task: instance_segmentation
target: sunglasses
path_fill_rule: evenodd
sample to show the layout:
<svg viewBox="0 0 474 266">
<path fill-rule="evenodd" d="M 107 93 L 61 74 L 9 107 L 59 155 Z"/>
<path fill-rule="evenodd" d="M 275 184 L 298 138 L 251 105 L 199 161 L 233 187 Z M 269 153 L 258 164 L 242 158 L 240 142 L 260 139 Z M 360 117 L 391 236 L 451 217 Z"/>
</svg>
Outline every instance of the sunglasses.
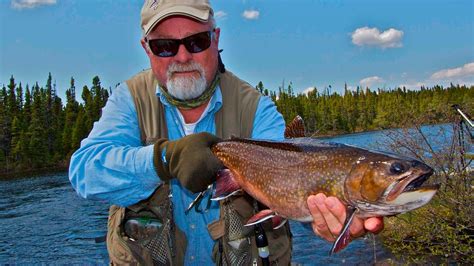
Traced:
<svg viewBox="0 0 474 266">
<path fill-rule="evenodd" d="M 198 53 L 203 51 L 209 48 L 211 44 L 211 39 L 213 35 L 214 30 L 210 31 L 207 31 L 194 34 L 182 39 L 156 39 L 148 40 L 148 45 L 153 54 L 159 57 L 171 57 L 176 55 L 178 51 L 181 44 L 184 45 L 188 52 L 193 53 Z"/>
</svg>

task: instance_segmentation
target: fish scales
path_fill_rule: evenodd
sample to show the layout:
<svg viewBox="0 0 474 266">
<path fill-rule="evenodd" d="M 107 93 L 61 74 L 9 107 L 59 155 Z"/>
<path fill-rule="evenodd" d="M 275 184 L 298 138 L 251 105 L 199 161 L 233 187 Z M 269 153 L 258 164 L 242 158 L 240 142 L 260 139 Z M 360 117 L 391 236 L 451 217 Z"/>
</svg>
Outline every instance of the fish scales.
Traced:
<svg viewBox="0 0 474 266">
<path fill-rule="evenodd" d="M 432 169 L 420 162 L 410 159 L 397 157 L 396 155 L 377 152 L 337 143 L 324 142 L 311 138 L 297 138 L 279 142 L 250 140 L 246 139 L 234 139 L 221 142 L 215 145 L 212 149 L 214 153 L 233 174 L 234 178 L 243 190 L 281 216 L 297 220 L 305 220 L 310 219 L 310 214 L 306 201 L 309 196 L 322 192 L 329 196 L 335 196 L 342 200 L 349 205 L 357 205 L 359 210 L 358 215 L 362 217 L 367 217 L 377 215 L 394 215 L 403 210 L 405 206 L 386 206 L 387 196 L 392 194 L 392 199 L 399 195 L 409 183 L 419 177 L 423 176 L 421 183 L 432 174 Z M 393 164 L 403 168 L 400 173 L 393 173 Z"/>
<path fill-rule="evenodd" d="M 276 212 L 287 217 L 293 217 L 297 219 L 304 219 L 310 214 L 306 202 L 307 196 L 321 192 L 344 199 L 343 190 L 344 180 L 353 165 L 360 156 L 353 156 L 357 153 L 354 148 L 337 144 L 320 143 L 313 140 L 309 143 L 287 141 L 283 143 L 240 141 L 229 141 L 218 144 L 214 150 L 217 157 L 233 172 L 234 176 L 245 191 Z M 288 208 L 289 204 L 298 208 Z"/>
<path fill-rule="evenodd" d="M 210 148 L 228 169 L 219 171 L 213 199 L 222 200 L 235 194 L 239 187 L 260 202 L 267 206 L 270 210 L 262 210 L 250 218 L 246 225 L 250 226 L 271 219 L 275 229 L 279 227 L 286 218 L 304 222 L 311 222 L 312 218 L 307 205 L 308 196 L 322 192 L 329 196 L 336 196 L 346 204 L 346 221 L 330 252 L 335 253 L 347 246 L 350 241 L 349 227 L 354 217 L 392 216 L 418 208 L 428 203 L 438 190 L 440 185 L 425 185 L 424 183 L 433 173 L 433 169 L 422 162 L 392 154 L 377 152 L 341 144 L 324 142 L 311 138 L 304 138 L 304 124 L 302 118 L 298 116 L 286 127 L 285 136 L 290 139 L 280 142 L 243 139 L 232 139 L 221 142 Z"/>
</svg>

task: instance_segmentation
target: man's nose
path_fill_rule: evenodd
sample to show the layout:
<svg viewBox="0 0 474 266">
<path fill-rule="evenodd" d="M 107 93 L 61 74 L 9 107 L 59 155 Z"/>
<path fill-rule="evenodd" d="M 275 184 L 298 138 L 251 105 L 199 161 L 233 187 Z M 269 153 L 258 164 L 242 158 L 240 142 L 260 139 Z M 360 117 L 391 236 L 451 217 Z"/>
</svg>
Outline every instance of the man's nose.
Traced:
<svg viewBox="0 0 474 266">
<path fill-rule="evenodd" d="M 176 62 L 185 63 L 192 59 L 192 55 L 186 48 L 183 44 L 180 44 L 178 51 L 174 58 Z"/>
</svg>

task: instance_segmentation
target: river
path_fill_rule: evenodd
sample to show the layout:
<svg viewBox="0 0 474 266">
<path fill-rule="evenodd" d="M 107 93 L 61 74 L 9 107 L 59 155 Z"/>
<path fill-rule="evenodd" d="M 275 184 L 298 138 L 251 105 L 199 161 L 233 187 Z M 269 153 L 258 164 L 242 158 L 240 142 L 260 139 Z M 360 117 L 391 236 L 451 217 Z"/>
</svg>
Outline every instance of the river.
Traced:
<svg viewBox="0 0 474 266">
<path fill-rule="evenodd" d="M 106 231 L 108 207 L 106 203 L 85 200 L 79 197 L 71 187 L 66 173 L 32 177 L 6 181 L 0 181 L 0 264 L 108 264 L 108 257 L 105 243 L 95 243 L 95 238 L 105 235 Z M 390 253 L 371 235 L 355 240 L 344 250 L 333 256 L 328 255 L 331 244 L 315 236 L 309 226 L 294 222 L 291 226 L 294 237 L 294 261 L 306 265 L 325 264 L 371 264 L 391 257 Z M 371 132 L 338 136 L 330 140 L 365 147 L 374 148 L 382 141 L 385 135 L 382 131 Z M 437 128 L 432 128 L 428 131 L 433 131 Z"/>
</svg>

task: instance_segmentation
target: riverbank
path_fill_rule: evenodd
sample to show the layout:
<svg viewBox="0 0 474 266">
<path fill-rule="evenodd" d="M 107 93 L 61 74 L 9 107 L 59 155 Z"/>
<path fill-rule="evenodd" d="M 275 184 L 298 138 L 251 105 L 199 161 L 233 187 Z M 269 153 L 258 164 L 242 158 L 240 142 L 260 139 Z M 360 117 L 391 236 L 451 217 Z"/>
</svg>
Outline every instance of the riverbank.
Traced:
<svg viewBox="0 0 474 266">
<path fill-rule="evenodd" d="M 1 172 L 0 175 L 0 181 L 4 181 L 24 178 L 28 177 L 41 176 L 58 173 L 67 172 L 68 170 L 68 165 L 62 164 L 60 165 L 59 165 L 47 167 L 36 169 L 25 169 L 6 172 Z"/>
</svg>

